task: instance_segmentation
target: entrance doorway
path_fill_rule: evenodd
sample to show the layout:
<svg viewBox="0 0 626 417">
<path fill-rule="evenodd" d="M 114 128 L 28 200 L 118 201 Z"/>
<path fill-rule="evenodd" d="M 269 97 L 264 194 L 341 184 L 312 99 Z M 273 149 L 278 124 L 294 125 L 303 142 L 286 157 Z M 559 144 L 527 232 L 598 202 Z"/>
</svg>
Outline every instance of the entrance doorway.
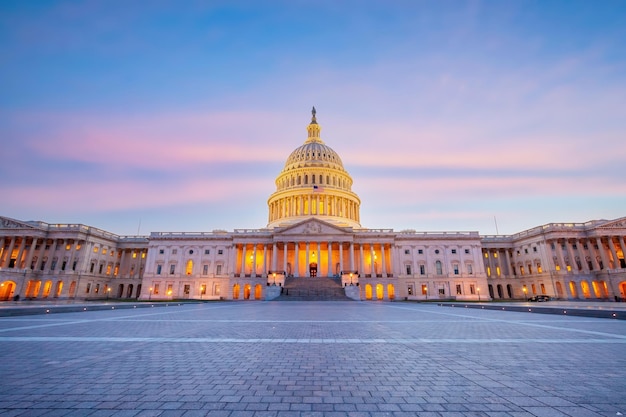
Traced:
<svg viewBox="0 0 626 417">
<path fill-rule="evenodd" d="M 316 277 L 317 275 L 317 263 L 310 263 L 309 267 L 309 271 L 310 277 Z"/>
</svg>

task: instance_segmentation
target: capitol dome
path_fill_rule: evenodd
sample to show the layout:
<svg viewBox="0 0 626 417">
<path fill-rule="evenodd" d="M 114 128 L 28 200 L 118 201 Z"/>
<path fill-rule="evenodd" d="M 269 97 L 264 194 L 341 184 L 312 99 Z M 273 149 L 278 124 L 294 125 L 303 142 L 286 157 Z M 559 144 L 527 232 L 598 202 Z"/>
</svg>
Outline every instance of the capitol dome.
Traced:
<svg viewBox="0 0 626 417">
<path fill-rule="evenodd" d="M 286 226 L 313 217 L 344 227 L 360 228 L 359 217 L 360 200 L 356 194 L 351 191 L 353 180 L 344 168 L 342 160 L 336 152 L 322 141 L 320 136 L 321 128 L 316 119 L 316 111 L 313 106 L 311 123 L 307 127 L 308 136 L 304 144 L 294 150 L 288 157 L 283 169 L 276 179 L 276 191 L 268 199 L 269 219 L 268 227 Z"/>
</svg>

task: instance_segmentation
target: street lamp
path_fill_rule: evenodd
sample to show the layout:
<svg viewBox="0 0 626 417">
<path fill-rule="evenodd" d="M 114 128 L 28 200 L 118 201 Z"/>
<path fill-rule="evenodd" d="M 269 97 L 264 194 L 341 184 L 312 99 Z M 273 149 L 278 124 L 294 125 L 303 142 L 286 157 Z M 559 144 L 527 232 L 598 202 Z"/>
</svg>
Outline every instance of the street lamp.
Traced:
<svg viewBox="0 0 626 417">
<path fill-rule="evenodd" d="M 153 289 L 151 286 L 149 289 L 149 301 L 151 300 L 151 296 L 153 291 Z"/>
<path fill-rule="evenodd" d="M 107 289 L 107 300 L 109 299 L 109 295 L 111 291 L 111 289 L 109 286 Z"/>
<path fill-rule="evenodd" d="M 276 274 L 274 271 L 273 276 L 273 286 L 277 285 L 276 284 Z"/>
<path fill-rule="evenodd" d="M 350 285 L 353 286 L 353 273 L 350 273 Z"/>
<path fill-rule="evenodd" d="M 428 300 L 428 288 L 427 283 L 424 287 L 425 297 L 426 295 L 426 300 Z"/>
<path fill-rule="evenodd" d="M 479 302 L 481 301 L 480 294 L 480 288 L 477 287 L 478 298 Z"/>
<path fill-rule="evenodd" d="M 205 293 L 206 289 L 206 284 L 202 284 L 200 288 L 201 301 L 203 298 L 203 294 Z"/>
<path fill-rule="evenodd" d="M 527 296 L 527 289 L 525 285 L 524 284 L 523 289 L 524 297 L 525 301 L 528 301 Z"/>
</svg>

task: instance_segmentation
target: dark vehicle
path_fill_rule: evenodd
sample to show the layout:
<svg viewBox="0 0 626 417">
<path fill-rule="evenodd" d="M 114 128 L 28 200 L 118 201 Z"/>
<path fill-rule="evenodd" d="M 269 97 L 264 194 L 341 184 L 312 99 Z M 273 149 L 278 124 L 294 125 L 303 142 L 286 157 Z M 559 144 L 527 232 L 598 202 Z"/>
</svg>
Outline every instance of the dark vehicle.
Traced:
<svg viewBox="0 0 626 417">
<path fill-rule="evenodd" d="M 546 295 L 535 295 L 537 296 L 530 297 L 528 300 L 528 301 L 533 302 L 542 302 L 549 301 L 551 300 L 550 296 Z"/>
</svg>

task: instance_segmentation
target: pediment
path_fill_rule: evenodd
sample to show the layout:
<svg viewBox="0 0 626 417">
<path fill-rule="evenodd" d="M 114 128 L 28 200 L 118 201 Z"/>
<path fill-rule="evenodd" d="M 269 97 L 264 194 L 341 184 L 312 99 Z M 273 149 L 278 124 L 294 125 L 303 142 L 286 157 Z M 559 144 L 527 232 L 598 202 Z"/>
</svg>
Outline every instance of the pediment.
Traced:
<svg viewBox="0 0 626 417">
<path fill-rule="evenodd" d="M 6 217 L 0 216 L 0 229 L 36 229 L 36 228 L 29 224 L 25 222 L 20 221 Z"/>
<path fill-rule="evenodd" d="M 317 235 L 344 235 L 350 233 L 346 228 L 339 227 L 323 221 L 315 219 L 309 219 L 293 225 L 285 227 L 284 229 L 276 232 L 276 235 L 286 236 Z"/>
<path fill-rule="evenodd" d="M 626 228 L 626 216 L 615 220 L 609 221 L 597 227 L 599 229 L 622 229 Z"/>
</svg>

